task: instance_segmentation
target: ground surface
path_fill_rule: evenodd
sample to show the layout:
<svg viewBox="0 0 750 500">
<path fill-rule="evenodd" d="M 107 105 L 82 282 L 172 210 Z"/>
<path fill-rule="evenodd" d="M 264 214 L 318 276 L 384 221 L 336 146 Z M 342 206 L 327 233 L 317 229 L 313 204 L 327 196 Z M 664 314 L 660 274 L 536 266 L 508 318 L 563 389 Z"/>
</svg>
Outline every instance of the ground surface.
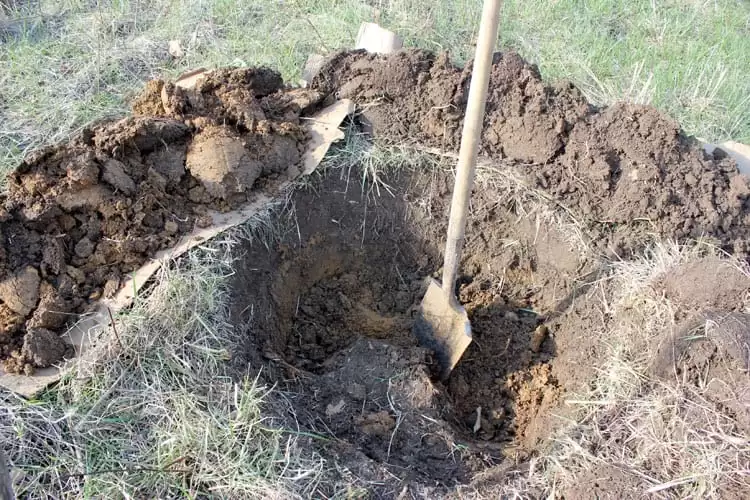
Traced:
<svg viewBox="0 0 750 500">
<path fill-rule="evenodd" d="M 383 60 L 349 53 L 333 59 L 317 81 L 308 105 L 332 92 L 355 98 L 362 112 L 345 145 L 328 160 L 326 175 L 303 186 L 246 228 L 194 251 L 161 274 L 148 294 L 117 322 L 118 342 L 104 343 L 98 363 L 81 367 L 35 401 L 3 394 L 2 435 L 18 493 L 32 497 L 329 497 L 364 498 L 546 496 L 569 498 L 676 497 L 742 498 L 748 487 L 748 365 L 747 183 L 721 153 L 706 157 L 675 123 L 642 102 L 672 111 L 686 130 L 711 138 L 747 138 L 747 12 L 744 4 L 590 2 L 585 4 L 507 2 L 503 40 L 540 64 L 546 77 L 570 76 L 583 91 L 564 83 L 545 86 L 536 70 L 508 51 L 497 59 L 482 153 L 489 164 L 480 169 L 459 295 L 471 314 L 476 340 L 447 385 L 434 381 L 431 354 L 416 345 L 409 331 L 426 276 L 438 273 L 453 163 L 405 150 L 403 144 L 455 151 L 468 76 L 440 55 L 412 52 Z M 302 137 L 276 148 L 276 138 L 295 129 L 302 105 L 294 96 L 266 100 L 241 70 L 196 100 L 152 82 L 135 105 L 136 118 L 88 127 L 69 144 L 30 157 L 10 180 L 3 223 L 1 306 L 21 333 L 37 320 L 60 322 L 60 286 L 80 269 L 87 288 L 64 297 L 71 313 L 114 286 L 120 276 L 199 219 L 204 207 L 227 207 L 284 174 L 257 170 L 256 147 L 276 153 L 284 170 Z M 96 9 L 76 4 L 24 4 L 24 15 L 0 19 L 5 74 L 0 141 L 4 165 L 15 169 L 23 152 L 112 112 L 120 113 L 146 77 L 202 64 L 270 62 L 294 81 L 305 56 L 349 44 L 360 21 L 370 16 L 407 35 L 407 42 L 435 49 L 450 48 L 459 62 L 469 57 L 479 4 L 370 2 L 148 4 L 99 2 Z M 50 363 L 62 355 L 55 332 L 32 330 L 17 368 Z M 228 182 L 205 161 L 218 148 L 242 177 Z M 78 206 L 87 186 L 106 191 L 109 202 Z M 134 252 L 105 252 L 112 239 L 136 241 Z M 61 245 L 49 241 L 66 219 L 72 226 Z M 41 240 L 19 253 L 16 231 Z M 592 107 L 621 97 L 632 101 L 601 110 Z M 375 131 L 377 145 L 360 135 L 361 127 Z"/>
<path fill-rule="evenodd" d="M 744 255 L 747 180 L 737 174 L 731 160 L 706 155 L 669 120 L 650 108 L 621 106 L 601 111 L 591 109 L 573 88 L 549 89 L 519 57 L 506 53 L 496 59 L 482 151 L 497 164 L 487 177 L 504 168 L 525 176 L 525 185 L 544 191 L 578 229 L 538 215 L 521 218 L 514 200 L 486 179 L 474 193 L 459 295 L 471 318 L 475 340 L 445 385 L 431 381 L 432 359 L 415 342 L 411 329 L 427 276 L 438 271 L 452 176 L 444 171 L 417 170 L 381 180 L 394 195 L 374 196 L 341 172 L 332 173 L 315 190 L 292 197 L 297 228 L 273 250 L 252 247 L 238 271 L 235 295 L 236 325 L 248 325 L 249 365 L 268 364 L 268 383 L 282 384 L 293 396 L 295 422 L 320 434 L 336 436 L 339 444 L 325 448 L 343 468 L 354 470 L 384 498 L 405 490 L 420 496 L 437 496 L 489 470 L 544 454 L 563 417 L 572 415 L 564 400 L 587 389 L 604 357 L 598 334 L 620 320 L 590 314 L 600 301 L 586 292 L 607 274 L 606 259 L 635 257 L 653 240 L 711 237 L 726 249 Z M 453 149 L 457 142 L 466 76 L 430 54 L 413 52 L 384 57 L 355 53 L 334 57 L 313 83 L 313 88 L 354 99 L 362 106 L 365 128 L 387 141 Z M 721 332 L 746 317 L 742 312 L 750 283 L 744 271 L 710 258 L 663 278 L 663 293 L 675 301 L 677 328 L 686 328 L 681 316 L 713 310 Z M 740 354 L 747 332 L 740 326 L 696 348 L 684 346 L 664 332 L 646 347 L 648 352 L 676 353 L 673 359 L 651 358 L 652 369 L 677 370 L 679 377 L 729 364 L 732 375 L 716 372 L 732 394 L 745 394 L 745 362 Z M 572 497 L 593 495 L 596 489 L 615 498 L 633 494 L 641 485 L 629 474 L 602 487 L 597 479 L 565 490 Z M 734 432 L 747 432 L 745 407 L 733 405 Z M 703 394 L 712 404 L 727 405 L 725 392 L 714 387 Z M 731 482 L 719 488 L 726 495 L 740 494 Z M 709 287 L 703 295 L 694 291 L 695 282 Z M 691 316 L 692 327 L 707 322 Z M 718 276 L 712 287 L 707 276 Z"/>
</svg>

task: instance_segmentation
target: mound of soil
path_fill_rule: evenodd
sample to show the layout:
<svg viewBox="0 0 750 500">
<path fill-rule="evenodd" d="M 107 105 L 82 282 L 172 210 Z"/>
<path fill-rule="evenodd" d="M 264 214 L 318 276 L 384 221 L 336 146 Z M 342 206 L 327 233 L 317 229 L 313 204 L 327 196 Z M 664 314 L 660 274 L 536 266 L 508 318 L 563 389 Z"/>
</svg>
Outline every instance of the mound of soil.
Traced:
<svg viewBox="0 0 750 500">
<path fill-rule="evenodd" d="M 593 236 L 597 246 L 611 256 L 626 257 L 654 235 L 679 240 L 709 237 L 734 254 L 748 255 L 750 236 L 750 190 L 747 179 L 738 174 L 735 163 L 720 150 L 708 156 L 697 142 L 683 135 L 677 123 L 650 107 L 622 104 L 599 110 L 589 105 L 578 90 L 570 84 L 544 85 L 537 69 L 510 51 L 494 57 L 481 148 L 483 154 L 493 159 L 505 158 L 519 164 L 531 184 L 546 191 L 567 208 L 574 211 Z M 363 51 L 343 52 L 330 58 L 313 81 L 312 88 L 357 102 L 376 137 L 399 143 L 414 143 L 450 150 L 458 150 L 471 70 L 452 67 L 446 54 L 437 55 L 422 51 L 406 50 L 388 55 L 373 55 Z"/>
<path fill-rule="evenodd" d="M 270 191 L 279 183 L 297 174 L 307 137 L 299 118 L 314 109 L 321 100 L 319 92 L 285 88 L 279 74 L 266 68 L 213 71 L 191 91 L 160 81 L 150 82 L 134 104 L 134 116 L 117 121 L 94 124 L 64 143 L 33 153 L 10 175 L 7 192 L 0 197 L 0 355 L 6 371 L 31 373 L 35 367 L 47 367 L 61 359 L 67 348 L 59 336 L 68 320 L 85 311 L 93 300 L 116 293 L 122 278 L 139 267 L 161 249 L 174 245 L 181 235 L 212 221 L 206 210 L 227 210 L 253 199 L 259 191 Z"/>
</svg>

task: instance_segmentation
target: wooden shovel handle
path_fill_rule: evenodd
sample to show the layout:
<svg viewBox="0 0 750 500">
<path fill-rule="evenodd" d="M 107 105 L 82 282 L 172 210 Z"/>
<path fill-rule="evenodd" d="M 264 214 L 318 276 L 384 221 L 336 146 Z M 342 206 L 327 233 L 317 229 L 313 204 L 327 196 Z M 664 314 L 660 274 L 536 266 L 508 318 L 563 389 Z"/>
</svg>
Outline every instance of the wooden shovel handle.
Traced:
<svg viewBox="0 0 750 500">
<path fill-rule="evenodd" d="M 482 129 L 493 53 L 498 34 L 499 14 L 502 4 L 502 0 L 485 0 L 480 25 L 470 85 L 467 107 L 464 120 L 455 184 L 451 204 L 442 281 L 442 288 L 450 300 L 455 300 L 454 289 L 464 241 L 466 222 L 473 183 L 478 150 Z"/>
</svg>

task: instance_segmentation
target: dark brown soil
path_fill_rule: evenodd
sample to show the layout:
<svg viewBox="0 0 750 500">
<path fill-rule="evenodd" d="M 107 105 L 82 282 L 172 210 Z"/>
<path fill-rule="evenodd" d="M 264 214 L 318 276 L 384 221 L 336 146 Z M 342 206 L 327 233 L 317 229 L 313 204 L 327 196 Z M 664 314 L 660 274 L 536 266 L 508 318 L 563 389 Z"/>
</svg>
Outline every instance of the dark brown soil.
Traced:
<svg viewBox="0 0 750 500">
<path fill-rule="evenodd" d="M 52 146 L 32 154 L 10 175 L 7 191 L 0 200 L 0 356 L 7 371 L 26 372 L 58 362 L 65 351 L 63 341 L 39 342 L 36 338 L 55 339 L 48 331 L 63 332 L 66 323 L 103 295 L 116 293 L 121 279 L 163 248 L 174 245 L 181 235 L 211 222 L 206 209 L 226 210 L 253 199 L 259 191 L 271 191 L 278 183 L 296 174 L 307 139 L 299 118 L 321 102 L 318 92 L 285 89 L 278 73 L 266 69 L 218 70 L 202 81 L 195 90 L 187 90 L 159 81 L 150 82 L 134 104 L 134 117 L 93 125 L 63 144 Z"/>
<path fill-rule="evenodd" d="M 626 257 L 654 236 L 678 239 L 712 238 L 731 253 L 747 255 L 750 238 L 750 192 L 747 179 L 738 174 L 735 163 L 721 151 L 709 156 L 671 120 L 650 107 L 622 104 L 599 110 L 590 107 L 577 89 L 566 83 L 545 87 L 536 68 L 523 61 L 517 54 L 509 52 L 495 55 L 481 149 L 491 159 L 506 158 L 521 165 L 530 183 L 548 192 L 561 204 L 574 212 L 594 236 L 596 247 L 611 256 Z M 452 67 L 447 56 L 407 50 L 389 55 L 374 55 L 359 51 L 339 53 L 331 58 L 312 82 L 315 89 L 357 101 L 375 136 L 392 142 L 413 143 L 456 151 L 460 141 L 461 123 L 466 104 L 470 70 Z"/>
</svg>

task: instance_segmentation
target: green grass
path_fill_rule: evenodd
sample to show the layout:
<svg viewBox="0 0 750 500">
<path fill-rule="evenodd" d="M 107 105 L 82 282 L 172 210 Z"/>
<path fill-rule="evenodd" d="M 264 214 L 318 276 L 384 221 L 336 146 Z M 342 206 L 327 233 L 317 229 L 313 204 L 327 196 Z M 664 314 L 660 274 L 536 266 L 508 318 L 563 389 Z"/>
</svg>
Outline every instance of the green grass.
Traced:
<svg viewBox="0 0 750 500">
<path fill-rule="evenodd" d="M 244 1 L 214 0 L 203 2 L 150 1 L 99 1 L 92 8 L 87 1 L 50 2 L 15 13 L 18 36 L 8 36 L 0 48 L 0 64 L 4 69 L 0 99 L 0 173 L 13 168 L 27 150 L 60 139 L 93 119 L 126 113 L 128 102 L 148 77 L 173 76 L 192 66 L 271 65 L 295 82 L 307 56 L 352 46 L 360 21 L 377 21 L 404 36 L 408 45 L 450 51 L 459 64 L 470 58 L 482 2 L 466 0 L 435 2 L 425 0 L 364 2 L 353 0 Z M 533 2 L 514 0 L 505 2 L 501 32 L 502 47 L 513 48 L 539 66 L 546 80 L 568 78 L 580 86 L 594 103 L 604 105 L 623 98 L 653 105 L 676 117 L 688 132 L 713 141 L 729 139 L 750 143 L 750 4 L 738 0 L 694 1 L 621 1 L 609 0 Z M 180 40 L 186 56 L 176 61 L 166 52 L 169 40 Z"/>
</svg>

